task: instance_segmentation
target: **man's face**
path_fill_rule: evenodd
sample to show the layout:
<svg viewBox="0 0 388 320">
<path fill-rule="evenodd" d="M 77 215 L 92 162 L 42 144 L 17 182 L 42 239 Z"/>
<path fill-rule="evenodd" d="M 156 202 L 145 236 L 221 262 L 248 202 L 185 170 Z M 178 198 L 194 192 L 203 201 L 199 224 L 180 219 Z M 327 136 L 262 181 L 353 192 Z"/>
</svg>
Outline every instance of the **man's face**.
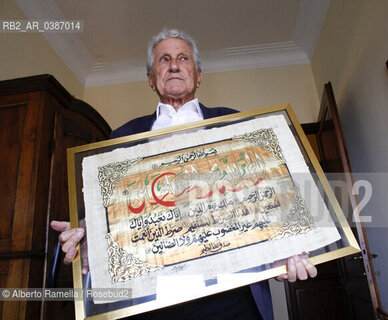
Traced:
<svg viewBox="0 0 388 320">
<path fill-rule="evenodd" d="M 171 101 L 178 100 L 182 100 L 182 104 L 193 99 L 195 92 L 201 81 L 201 71 L 197 72 L 194 59 L 191 48 L 185 41 L 177 38 L 170 38 L 161 41 L 154 47 L 154 57 L 152 69 L 152 74 L 147 73 L 149 85 L 159 95 L 161 102 L 172 104 Z"/>
</svg>

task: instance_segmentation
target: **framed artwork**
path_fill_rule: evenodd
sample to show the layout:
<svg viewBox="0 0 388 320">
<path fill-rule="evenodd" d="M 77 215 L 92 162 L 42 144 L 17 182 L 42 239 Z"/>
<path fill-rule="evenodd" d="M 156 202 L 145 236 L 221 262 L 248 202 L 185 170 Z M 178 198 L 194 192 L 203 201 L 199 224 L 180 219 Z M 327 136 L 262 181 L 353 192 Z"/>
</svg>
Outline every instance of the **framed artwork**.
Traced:
<svg viewBox="0 0 388 320">
<path fill-rule="evenodd" d="M 205 120 L 68 149 L 69 189 L 72 227 L 86 225 L 86 240 L 73 264 L 74 288 L 91 293 L 75 301 L 77 319 L 115 319 L 169 306 L 271 278 L 286 272 L 285 264 L 288 257 L 308 251 L 312 263 L 317 264 L 358 252 L 359 248 L 337 201 L 290 105 L 279 105 Z M 82 263 L 88 260 L 90 270 L 86 276 L 81 273 Z"/>
</svg>

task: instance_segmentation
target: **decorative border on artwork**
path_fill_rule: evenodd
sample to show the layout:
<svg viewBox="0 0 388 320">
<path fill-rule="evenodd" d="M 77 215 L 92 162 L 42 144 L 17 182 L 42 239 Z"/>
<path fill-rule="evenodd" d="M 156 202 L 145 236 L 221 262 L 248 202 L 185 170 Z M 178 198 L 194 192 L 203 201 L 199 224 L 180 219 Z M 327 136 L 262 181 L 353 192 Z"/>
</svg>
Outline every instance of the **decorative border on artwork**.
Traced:
<svg viewBox="0 0 388 320">
<path fill-rule="evenodd" d="M 300 196 L 299 192 L 295 186 L 294 189 L 294 198 L 292 207 L 289 212 L 287 216 L 287 220 L 279 230 L 268 239 L 271 240 L 278 240 L 283 238 L 287 238 L 291 236 L 297 235 L 304 234 L 316 228 L 312 217 L 309 210 L 305 205 L 304 199 Z"/>
<path fill-rule="evenodd" d="M 113 239 L 110 233 L 107 233 L 105 237 L 108 242 L 108 249 L 107 249 L 109 260 L 109 272 L 112 279 L 112 283 L 121 282 L 125 282 L 139 276 L 146 275 L 152 272 L 160 270 L 164 268 L 162 265 L 155 265 L 148 263 L 146 263 L 137 258 L 120 247 Z"/>
<path fill-rule="evenodd" d="M 268 128 L 270 129 L 262 129 L 241 135 L 235 136 L 234 135 L 233 140 L 240 140 L 252 143 L 269 151 L 273 153 L 282 163 L 286 163 L 285 159 L 284 157 L 276 135 L 273 130 L 274 129 Z"/>
<path fill-rule="evenodd" d="M 101 188 L 101 194 L 103 198 L 103 205 L 105 208 L 108 207 L 110 198 L 112 194 L 114 187 L 126 172 L 130 168 L 137 163 L 143 159 L 141 158 L 136 158 L 136 159 L 121 161 L 123 162 L 114 162 L 98 168 L 98 176 L 99 184 Z"/>
</svg>

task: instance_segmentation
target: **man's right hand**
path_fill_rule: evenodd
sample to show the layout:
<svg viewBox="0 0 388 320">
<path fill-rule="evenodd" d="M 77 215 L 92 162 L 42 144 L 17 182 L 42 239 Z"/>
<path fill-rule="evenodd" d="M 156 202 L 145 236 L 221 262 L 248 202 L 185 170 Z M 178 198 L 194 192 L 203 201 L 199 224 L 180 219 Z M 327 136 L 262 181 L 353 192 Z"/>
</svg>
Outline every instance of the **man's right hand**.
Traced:
<svg viewBox="0 0 388 320">
<path fill-rule="evenodd" d="M 51 223 L 51 227 L 56 231 L 61 232 L 59 236 L 59 240 L 61 245 L 62 250 L 65 254 L 64 260 L 63 260 L 65 264 L 71 264 L 73 260 L 77 253 L 76 245 L 81 241 L 85 234 L 85 228 L 70 228 L 70 222 L 62 221 L 57 221 L 53 220 Z M 87 273 L 89 269 L 88 264 L 88 259 L 86 239 L 85 237 L 81 244 L 82 271 L 83 275 Z"/>
</svg>

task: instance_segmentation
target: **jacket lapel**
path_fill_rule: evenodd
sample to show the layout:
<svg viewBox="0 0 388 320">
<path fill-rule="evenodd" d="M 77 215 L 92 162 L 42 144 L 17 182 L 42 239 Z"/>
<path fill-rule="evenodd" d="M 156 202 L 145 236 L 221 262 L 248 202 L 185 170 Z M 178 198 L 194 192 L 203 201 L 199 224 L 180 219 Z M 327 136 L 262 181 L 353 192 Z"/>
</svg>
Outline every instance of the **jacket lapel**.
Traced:
<svg viewBox="0 0 388 320">
<path fill-rule="evenodd" d="M 204 106 L 203 104 L 199 103 L 200 108 L 202 112 L 204 119 L 207 119 L 212 117 L 210 113 L 210 109 Z"/>
</svg>

